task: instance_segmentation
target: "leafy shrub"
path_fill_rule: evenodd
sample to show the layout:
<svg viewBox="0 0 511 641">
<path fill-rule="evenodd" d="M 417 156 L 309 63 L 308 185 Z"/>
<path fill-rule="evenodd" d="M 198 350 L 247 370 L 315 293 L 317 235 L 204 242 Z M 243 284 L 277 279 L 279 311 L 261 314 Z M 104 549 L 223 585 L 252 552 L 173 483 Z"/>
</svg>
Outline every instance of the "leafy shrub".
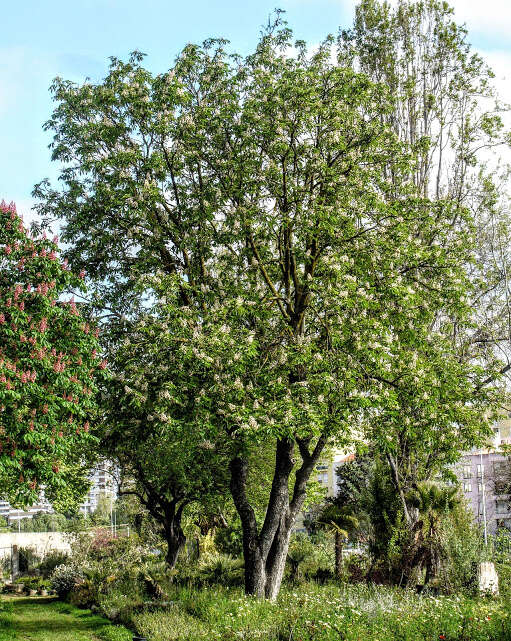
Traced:
<svg viewBox="0 0 511 641">
<path fill-rule="evenodd" d="M 200 587 L 218 584 L 225 586 L 239 586 L 243 584 L 244 578 L 244 564 L 242 559 L 237 558 L 233 558 L 227 555 L 215 553 L 213 554 L 204 555 L 198 563 L 190 564 L 183 563 L 179 565 L 174 580 L 176 584 Z"/>
<path fill-rule="evenodd" d="M 309 538 L 312 545 L 311 551 L 312 553 L 305 556 L 300 565 L 300 571 L 305 579 L 323 582 L 333 576 L 334 572 L 334 548 L 332 542 L 332 535 L 327 532 L 321 531 Z"/>
<path fill-rule="evenodd" d="M 111 555 L 114 549 L 122 545 L 125 539 L 117 539 L 109 529 L 105 528 L 97 528 L 94 533 L 94 536 L 90 545 L 90 553 L 99 559 L 107 557 Z"/>
<path fill-rule="evenodd" d="M 9 577 L 11 574 L 11 558 L 10 556 L 6 556 L 0 559 L 0 569 L 1 575 L 5 578 Z"/>
<path fill-rule="evenodd" d="M 69 555 L 66 553 L 57 551 L 53 551 L 48 553 L 38 565 L 38 569 L 42 576 L 46 578 L 50 577 L 56 567 L 60 565 L 67 564 L 69 561 Z"/>
<path fill-rule="evenodd" d="M 231 521 L 227 527 L 222 527 L 217 529 L 214 538 L 214 542 L 217 549 L 220 553 L 234 557 L 239 557 L 242 555 L 243 547 L 243 537 L 242 533 L 241 522 L 239 518 L 236 518 Z"/>
<path fill-rule="evenodd" d="M 511 600 L 511 564 L 507 563 L 496 563 L 495 566 L 498 575 L 499 581 L 499 592 L 501 596 L 508 600 Z"/>
<path fill-rule="evenodd" d="M 297 534 L 291 539 L 288 551 L 287 562 L 289 569 L 289 579 L 292 581 L 297 581 L 300 577 L 300 567 L 305 560 L 313 558 L 315 549 L 310 537 L 304 534 Z"/>
<path fill-rule="evenodd" d="M 66 598 L 74 587 L 82 580 L 82 576 L 73 565 L 66 565 L 64 564 L 56 567 L 51 576 L 51 582 L 50 580 L 51 587 L 57 594 L 61 598 Z"/>
<path fill-rule="evenodd" d="M 75 583 L 74 585 L 68 594 L 68 600 L 73 605 L 80 608 L 90 608 L 97 603 L 97 590 L 93 583 L 90 580 L 86 579 Z"/>
<path fill-rule="evenodd" d="M 35 550 L 29 547 L 19 547 L 18 551 L 19 557 L 19 573 L 26 573 L 38 566 L 41 560 L 39 555 L 35 551 Z"/>
<path fill-rule="evenodd" d="M 115 625 L 106 627 L 99 632 L 99 638 L 103 641 L 132 641 L 133 636 L 131 632 L 122 626 Z"/>
<path fill-rule="evenodd" d="M 344 563 L 345 570 L 348 582 L 353 583 L 365 582 L 370 568 L 370 559 L 365 555 L 354 553 L 348 555 Z"/>
</svg>

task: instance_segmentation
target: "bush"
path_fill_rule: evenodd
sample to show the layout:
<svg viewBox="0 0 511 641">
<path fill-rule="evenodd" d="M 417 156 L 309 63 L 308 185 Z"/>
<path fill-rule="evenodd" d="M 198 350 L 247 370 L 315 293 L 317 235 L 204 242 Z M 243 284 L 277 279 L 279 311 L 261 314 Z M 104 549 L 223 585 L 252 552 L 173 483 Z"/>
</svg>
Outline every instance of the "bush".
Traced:
<svg viewBox="0 0 511 641">
<path fill-rule="evenodd" d="M 226 586 L 239 586 L 243 584 L 244 578 L 244 564 L 242 559 L 232 557 L 227 555 L 215 553 L 202 556 L 201 561 L 191 564 L 183 563 L 178 566 L 173 582 L 182 585 L 194 586 L 198 587 L 219 584 Z"/>
<path fill-rule="evenodd" d="M 365 555 L 353 553 L 346 558 L 344 565 L 348 582 L 353 583 L 360 583 L 366 581 L 370 567 L 370 559 Z"/>
<path fill-rule="evenodd" d="M 105 628 L 99 632 L 99 638 L 103 641 L 132 641 L 133 635 L 124 626 L 109 626 Z"/>
<path fill-rule="evenodd" d="M 35 550 L 29 547 L 20 547 L 18 553 L 19 551 L 19 573 L 26 573 L 35 568 L 40 564 L 41 559 L 39 555 L 35 551 Z"/>
<path fill-rule="evenodd" d="M 478 565 L 483 559 L 482 533 L 473 521 L 473 517 L 464 506 L 459 506 L 449 514 L 442 524 L 440 535 L 441 570 L 438 574 L 436 584 L 443 593 L 450 594 L 462 592 L 471 595 L 477 594 L 477 573 Z"/>
<path fill-rule="evenodd" d="M 242 555 L 243 547 L 243 537 L 242 533 L 241 522 L 239 518 L 235 518 L 227 527 L 222 527 L 217 529 L 214 538 L 214 542 L 217 549 L 220 553 L 234 557 L 238 557 Z"/>
<path fill-rule="evenodd" d="M 53 551 L 48 553 L 39 564 L 37 568 L 44 578 L 48 578 L 53 572 L 57 566 L 67 564 L 69 561 L 69 555 L 63 552 Z"/>
<path fill-rule="evenodd" d="M 56 567 L 51 576 L 50 584 L 52 589 L 55 591 L 60 598 L 66 598 L 74 587 L 83 579 L 82 574 L 73 566 L 64 564 Z"/>
<path fill-rule="evenodd" d="M 97 603 L 97 590 L 93 583 L 89 580 L 85 579 L 74 584 L 74 585 L 67 595 L 68 601 L 73 605 L 80 608 L 90 608 Z"/>
<path fill-rule="evenodd" d="M 287 562 L 289 569 L 289 579 L 292 581 L 298 581 L 301 575 L 301 566 L 304 561 L 309 560 L 313 558 L 315 549 L 310 537 L 304 534 L 297 534 L 291 539 L 288 551 Z"/>
<path fill-rule="evenodd" d="M 312 546 L 312 553 L 305 556 L 300 565 L 300 571 L 305 579 L 323 582 L 332 577 L 334 573 L 334 548 L 331 533 L 321 531 L 309 538 Z"/>
</svg>

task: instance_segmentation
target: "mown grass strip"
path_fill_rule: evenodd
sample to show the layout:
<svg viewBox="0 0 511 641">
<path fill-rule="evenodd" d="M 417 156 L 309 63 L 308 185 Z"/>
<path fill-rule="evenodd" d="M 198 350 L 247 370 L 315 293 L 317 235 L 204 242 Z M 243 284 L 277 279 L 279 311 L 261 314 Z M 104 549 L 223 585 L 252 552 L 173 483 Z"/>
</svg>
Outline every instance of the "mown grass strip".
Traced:
<svg viewBox="0 0 511 641">
<path fill-rule="evenodd" d="M 58 601 L 52 598 L 3 598 L 0 602 L 0 641 L 131 641 L 132 635 L 124 628 L 120 626 L 114 626 L 107 620 L 86 610 L 80 610 L 70 605 Z"/>
</svg>

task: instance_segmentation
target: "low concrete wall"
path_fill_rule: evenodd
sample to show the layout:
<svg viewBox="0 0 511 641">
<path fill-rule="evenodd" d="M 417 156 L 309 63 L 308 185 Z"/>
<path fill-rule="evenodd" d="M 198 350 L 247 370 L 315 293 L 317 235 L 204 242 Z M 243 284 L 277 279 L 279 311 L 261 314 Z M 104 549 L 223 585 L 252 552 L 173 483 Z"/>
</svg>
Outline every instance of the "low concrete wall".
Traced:
<svg viewBox="0 0 511 641">
<path fill-rule="evenodd" d="M 16 545 L 20 548 L 31 548 L 38 556 L 43 557 L 51 551 L 56 551 L 69 553 L 71 549 L 69 542 L 69 535 L 58 532 L 50 532 L 32 533 L 28 532 L 14 533 L 0 533 L 0 559 L 11 555 L 11 546 Z"/>
</svg>

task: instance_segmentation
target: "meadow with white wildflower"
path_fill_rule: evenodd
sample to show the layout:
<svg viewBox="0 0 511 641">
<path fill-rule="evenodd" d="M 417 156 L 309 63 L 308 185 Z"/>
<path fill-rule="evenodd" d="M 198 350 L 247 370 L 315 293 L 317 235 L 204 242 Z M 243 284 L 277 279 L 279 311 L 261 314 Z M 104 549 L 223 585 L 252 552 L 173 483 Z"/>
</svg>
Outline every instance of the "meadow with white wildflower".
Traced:
<svg viewBox="0 0 511 641">
<path fill-rule="evenodd" d="M 302 586 L 283 589 L 276 604 L 242 595 L 241 590 L 216 586 L 203 590 L 179 588 L 172 595 L 172 604 L 167 608 L 135 615 L 133 622 L 139 633 L 155 641 L 254 640 L 277 641 L 427 641 L 501 641 L 511 639 L 511 624 L 508 603 L 502 600 L 476 600 L 461 596 L 426 596 L 395 588 L 359 585 L 319 585 L 310 583 Z"/>
</svg>

